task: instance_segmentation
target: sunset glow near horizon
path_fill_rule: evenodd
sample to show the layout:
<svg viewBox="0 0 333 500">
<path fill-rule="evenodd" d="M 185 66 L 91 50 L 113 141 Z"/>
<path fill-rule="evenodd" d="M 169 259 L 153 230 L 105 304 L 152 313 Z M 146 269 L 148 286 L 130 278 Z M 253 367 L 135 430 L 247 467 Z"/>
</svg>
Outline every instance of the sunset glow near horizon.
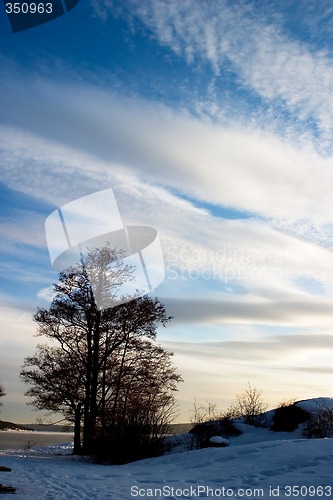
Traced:
<svg viewBox="0 0 333 500">
<path fill-rule="evenodd" d="M 59 207 L 80 198 L 112 187 L 123 222 L 129 226 L 150 226 L 157 231 L 163 252 L 166 279 L 150 295 L 159 297 L 173 319 L 167 327 L 158 329 L 157 341 L 175 354 L 173 360 L 184 379 L 177 394 L 180 421 L 189 421 L 193 400 L 214 402 L 223 411 L 249 383 L 261 389 L 271 408 L 282 399 L 331 396 L 333 365 L 333 95 L 333 8 L 327 1 L 187 0 L 89 0 L 79 2 L 71 11 L 47 24 L 12 34 L 3 9 L 0 13 L 0 114 L 1 294 L 0 379 L 6 391 L 0 419 L 32 423 L 38 414 L 27 405 L 26 387 L 18 377 L 25 356 L 31 355 L 42 339 L 34 337 L 37 328 L 31 319 L 38 306 L 47 307 L 57 275 L 50 262 L 45 234 L 45 219 Z"/>
</svg>

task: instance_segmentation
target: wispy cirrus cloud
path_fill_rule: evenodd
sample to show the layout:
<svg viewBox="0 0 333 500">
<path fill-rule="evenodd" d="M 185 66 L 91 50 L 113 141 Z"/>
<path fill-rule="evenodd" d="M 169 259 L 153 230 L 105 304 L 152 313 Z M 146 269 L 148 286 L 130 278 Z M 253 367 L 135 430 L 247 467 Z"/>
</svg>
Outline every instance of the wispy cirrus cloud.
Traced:
<svg viewBox="0 0 333 500">
<path fill-rule="evenodd" d="M 256 296 L 241 296 L 230 298 L 230 294 L 221 295 L 220 300 L 192 299 L 175 299 L 165 298 L 164 301 L 171 315 L 173 315 L 177 324 L 202 324 L 217 325 L 238 324 L 275 326 L 313 328 L 326 328 L 332 321 L 331 300 L 303 295 L 290 293 L 287 299 L 283 301 L 279 296 L 267 298 Z M 332 343 L 332 337 L 329 338 Z"/>
<path fill-rule="evenodd" d="M 119 174 L 134 175 L 156 184 L 162 184 L 199 200 L 250 212 L 271 218 L 308 219 L 322 223 L 331 223 L 333 216 L 331 197 L 333 178 L 330 158 L 323 158 L 309 145 L 303 148 L 257 128 L 238 126 L 237 122 L 224 126 L 195 118 L 188 113 L 176 111 L 169 107 L 142 99 L 125 97 L 116 93 L 83 85 L 68 85 L 41 80 L 36 84 L 29 78 L 26 85 L 15 85 L 15 74 L 12 74 L 12 91 L 8 90 L 0 113 L 6 126 L 1 130 L 1 144 L 5 181 L 13 179 L 15 169 L 24 169 L 38 180 L 42 192 L 52 187 L 54 194 L 61 194 L 72 185 L 72 177 L 76 175 L 76 186 L 83 185 L 87 177 L 96 188 L 103 183 L 106 187 Z M 62 171 L 61 187 L 54 182 L 54 173 Z M 17 99 L 25 100 L 25 107 L 17 106 Z M 20 122 L 19 132 L 13 125 Z M 53 168 L 45 168 L 45 164 L 53 164 Z M 30 162 L 21 163 L 25 156 Z M 69 162 L 73 166 L 68 170 Z"/>
<path fill-rule="evenodd" d="M 184 385 L 181 389 L 183 408 L 187 408 L 189 412 L 193 409 L 193 402 L 200 394 L 204 394 L 202 401 L 215 401 L 221 410 L 228 408 L 235 399 L 235 395 L 243 392 L 247 381 L 263 391 L 263 399 L 269 403 L 269 407 L 274 408 L 282 398 L 306 399 L 313 394 L 328 394 L 332 372 L 332 363 L 333 355 L 331 335 L 324 335 L 319 332 L 294 334 L 290 331 L 288 335 L 281 335 L 234 340 L 227 340 L 206 342 L 203 340 L 193 343 L 163 339 L 163 345 L 170 350 L 175 353 L 175 360 L 182 368 L 185 380 Z M 193 371 L 193 363 L 197 369 Z"/>
<path fill-rule="evenodd" d="M 200 357 L 203 353 L 206 359 L 221 361 L 221 357 L 228 359 L 229 363 L 251 361 L 251 363 L 263 362 L 268 365 L 274 363 L 283 365 L 289 370 L 288 359 L 293 357 L 298 354 L 309 356 L 315 359 L 318 351 L 328 351 L 330 356 L 333 357 L 332 336 L 319 333 L 310 334 L 295 334 L 291 333 L 287 336 L 279 335 L 275 335 L 266 337 L 237 340 L 225 340 L 206 342 L 204 340 L 190 344 L 187 342 L 163 340 L 165 344 L 171 343 L 174 349 L 180 354 L 191 357 L 191 356 Z"/>
<path fill-rule="evenodd" d="M 159 0 L 150 0 L 146 2 L 130 0 L 123 15 L 139 19 L 154 35 L 160 44 L 169 48 L 178 56 L 184 58 L 189 65 L 199 65 L 203 62 L 210 64 L 216 78 L 231 70 L 235 73 L 235 84 L 255 93 L 276 110 L 281 108 L 292 115 L 288 119 L 305 123 L 310 130 L 309 121 L 315 121 L 316 133 L 321 132 L 321 147 L 330 149 L 332 145 L 329 134 L 333 127 L 333 105 L 332 98 L 333 76 L 332 59 L 328 51 L 322 49 L 319 44 L 311 47 L 303 41 L 290 34 L 283 23 L 283 9 L 278 15 L 266 17 L 253 4 L 246 2 L 230 2 L 226 0 L 207 2 L 189 0 L 184 2 Z M 108 14 L 117 10 L 114 2 L 102 0 L 94 3 L 96 14 L 105 18 Z M 307 17 L 309 27 L 314 20 L 308 3 L 302 11 L 302 15 Z M 330 7 L 326 4 L 320 7 L 322 17 L 330 16 Z M 294 123 L 295 128 L 300 124 Z"/>
<path fill-rule="evenodd" d="M 14 72 L 7 75 L 6 98 L 1 109 L 4 123 L 0 130 L 3 179 L 9 186 L 48 202 L 51 208 L 98 190 L 113 187 L 124 219 L 128 223 L 153 225 L 162 237 L 170 273 L 178 277 L 170 287 L 174 290 L 183 269 L 186 275 L 194 267 L 191 258 L 181 261 L 182 249 L 190 248 L 193 255 L 199 256 L 194 269 L 199 275 L 221 273 L 215 280 L 224 288 L 232 283 L 242 287 L 244 293 L 281 300 L 282 295 L 295 304 L 301 287 L 293 282 L 294 278 L 308 277 L 323 285 L 323 290 L 332 283 L 329 225 L 333 218 L 332 193 L 333 179 L 330 159 L 321 157 L 310 147 L 302 149 L 260 129 L 238 128 L 235 122 L 225 126 L 192 116 L 163 105 L 82 84 L 71 85 L 40 78 L 37 82 Z M 230 221 L 212 215 L 208 209 L 200 208 L 200 202 L 236 208 L 253 215 L 251 219 Z M 5 230 L 4 241 L 33 242 L 33 234 L 24 234 L 25 225 L 22 220 Z M 206 253 L 235 250 L 239 253 L 236 258 L 228 256 L 224 262 L 205 262 Z M 40 224 L 35 242 L 45 246 L 42 221 L 40 217 L 34 224 Z M 178 256 L 176 261 L 170 260 L 170 248 Z M 226 268 L 236 274 L 225 279 Z M 268 258 L 251 259 L 255 253 Z M 183 195 L 197 200 L 192 202 L 183 199 Z M 17 107 L 17 101 L 26 103 L 24 107 Z"/>
</svg>

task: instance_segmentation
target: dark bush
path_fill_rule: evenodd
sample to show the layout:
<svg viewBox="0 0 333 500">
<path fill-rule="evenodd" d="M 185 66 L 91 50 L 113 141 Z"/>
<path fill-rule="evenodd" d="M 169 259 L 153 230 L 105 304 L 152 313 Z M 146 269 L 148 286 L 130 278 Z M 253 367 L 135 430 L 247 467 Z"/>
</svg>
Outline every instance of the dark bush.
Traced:
<svg viewBox="0 0 333 500">
<path fill-rule="evenodd" d="M 273 419 L 273 425 L 270 429 L 277 432 L 291 432 L 297 429 L 299 425 L 309 419 L 310 415 L 306 411 L 299 407 L 293 404 L 289 406 L 284 406 L 276 409 Z"/>
<path fill-rule="evenodd" d="M 310 438 L 329 438 L 333 437 L 333 409 L 325 407 L 321 407 L 311 414 L 310 418 L 307 420 L 306 425 L 303 432 L 304 436 Z"/>
<path fill-rule="evenodd" d="M 193 447 L 198 448 L 204 448 L 209 446 L 209 439 L 214 436 L 220 436 L 226 438 L 240 435 L 241 431 L 236 428 L 232 420 L 227 417 L 221 419 L 200 423 L 194 426 L 189 432 L 190 434 L 194 435 L 195 438 Z"/>
<path fill-rule="evenodd" d="M 95 456 L 97 461 L 106 462 L 117 465 L 127 463 L 146 458 L 156 457 L 162 454 L 166 450 L 165 439 L 165 431 L 160 434 L 156 433 L 156 430 L 147 425 L 133 424 L 126 424 L 108 428 L 106 436 L 101 437 L 97 437 L 95 441 Z"/>
</svg>

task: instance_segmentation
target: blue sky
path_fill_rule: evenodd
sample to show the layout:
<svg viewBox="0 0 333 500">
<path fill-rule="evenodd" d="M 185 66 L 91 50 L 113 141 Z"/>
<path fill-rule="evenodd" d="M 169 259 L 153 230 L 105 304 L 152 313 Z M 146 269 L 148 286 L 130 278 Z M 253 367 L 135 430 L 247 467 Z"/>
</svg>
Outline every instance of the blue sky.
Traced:
<svg viewBox="0 0 333 500">
<path fill-rule="evenodd" d="M 39 27 L 12 34 L 3 10 L 0 14 L 0 138 L 1 296 L 0 377 L 8 393 L 1 414 L 2 418 L 28 422 L 35 418 L 24 397 L 25 388 L 17 376 L 24 357 L 32 353 L 37 342 L 32 316 L 38 305 L 48 305 L 49 288 L 57 276 L 49 260 L 44 227 L 45 219 L 53 210 L 70 201 L 103 189 L 113 188 L 121 214 L 128 225 L 149 225 L 157 229 L 164 252 L 166 279 L 155 292 L 174 318 L 171 326 L 159 332 L 159 341 L 175 352 L 174 360 L 185 380 L 179 390 L 180 420 L 187 420 L 194 398 L 211 401 L 224 409 L 248 382 L 262 389 L 271 406 L 286 397 L 302 398 L 331 395 L 332 365 L 333 231 L 333 142 L 333 59 L 333 8 L 327 1 L 269 1 L 83 0 L 67 14 Z"/>
</svg>

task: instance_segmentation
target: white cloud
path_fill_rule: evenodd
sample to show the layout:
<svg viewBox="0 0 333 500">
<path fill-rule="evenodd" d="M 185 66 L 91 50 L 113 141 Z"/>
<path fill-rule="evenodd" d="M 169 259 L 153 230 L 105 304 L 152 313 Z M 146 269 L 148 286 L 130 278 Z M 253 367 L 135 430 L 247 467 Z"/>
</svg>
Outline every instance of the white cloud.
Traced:
<svg viewBox="0 0 333 500">
<path fill-rule="evenodd" d="M 18 209 L 11 215 L 6 217 L 6 220 L 1 223 L 0 230 L 0 246 L 1 250 L 9 250 L 8 244 L 6 246 L 6 241 L 10 240 L 12 247 L 11 245 L 10 252 L 15 252 L 13 244 L 25 245 L 29 245 L 33 247 L 41 247 L 45 246 L 45 237 L 44 232 L 40 230 L 42 229 L 44 224 L 44 217 L 41 215 L 32 211 Z M 28 249 L 24 249 L 25 252 L 29 253 Z"/>
<path fill-rule="evenodd" d="M 32 338 L 36 329 L 32 319 L 33 310 L 25 308 L 24 304 L 17 301 L 16 306 L 5 303 L 8 302 L 8 298 L 1 296 L 2 305 L 0 309 L 2 321 L 2 334 L 1 332 L 0 340 L 3 344 L 9 342 L 15 345 L 21 345 L 22 347 L 33 346 L 36 341 Z"/>
<path fill-rule="evenodd" d="M 330 246 L 330 234 L 328 228 L 333 216 L 331 198 L 333 176 L 330 159 L 324 159 L 309 148 L 301 150 L 259 130 L 238 129 L 231 124 L 228 128 L 202 120 L 195 119 L 185 112 L 176 112 L 165 106 L 96 89 L 77 87 L 39 80 L 37 84 L 28 78 L 26 85 L 14 85 L 19 80 L 12 75 L 14 92 L 7 94 L 4 113 L 23 123 L 21 129 L 7 126 L 0 129 L 0 145 L 3 158 L 2 169 L 3 179 L 9 186 L 58 206 L 89 193 L 110 187 L 114 189 L 121 213 L 126 223 L 151 225 L 158 230 L 166 255 L 166 264 L 170 265 L 170 249 L 177 253 L 176 269 L 214 270 L 214 265 L 223 276 L 226 265 L 237 273 L 230 282 L 244 287 L 244 292 L 260 297 L 269 297 L 276 301 L 282 297 L 294 303 L 308 293 L 295 287 L 294 278 L 307 276 L 324 285 L 321 298 L 330 299 L 329 286 L 333 283 L 331 251 L 319 245 Z M 171 192 L 175 190 L 212 204 L 225 205 L 275 218 L 266 222 L 257 220 L 229 221 L 211 215 Z M 24 220 L 20 225 L 8 228 L 7 241 L 33 242 L 34 234 L 24 234 Z M 35 111 L 33 115 L 17 108 L 14 95 Z M 39 230 L 37 244 L 43 244 L 43 221 L 38 219 Z M 183 248 L 190 248 L 193 258 L 181 259 Z M 221 264 L 216 257 L 221 250 L 230 255 Z M 326 230 L 319 234 L 312 233 L 311 224 Z M 212 264 L 205 263 L 207 252 L 215 256 Z M 178 279 L 166 289 L 174 294 Z M 49 113 L 46 127 L 43 115 Z M 183 284 L 185 288 L 194 282 L 190 280 Z M 309 238 L 313 243 L 300 241 Z M 214 293 L 219 285 L 214 283 Z M 301 222 L 305 228 L 300 232 Z"/>
<path fill-rule="evenodd" d="M 172 351 L 183 356 L 198 358 L 202 356 L 209 362 L 209 360 L 223 363 L 227 362 L 227 365 L 249 363 L 255 365 L 260 362 L 264 366 L 271 366 L 275 365 L 282 369 L 289 370 L 292 365 L 291 359 L 295 360 L 294 366 L 300 365 L 301 359 L 306 366 L 305 360 L 308 359 L 308 366 L 314 368 L 313 361 L 317 362 L 316 354 L 323 351 L 329 354 L 325 367 L 332 370 L 331 361 L 333 356 L 332 335 L 314 334 L 296 334 L 267 336 L 269 337 L 262 336 L 258 339 L 251 338 L 240 340 L 231 340 L 211 342 L 202 341 L 193 343 L 177 341 L 170 341 L 164 340 L 163 344 L 167 346 Z M 323 367 L 323 363 L 318 364 L 317 368 Z"/>
<path fill-rule="evenodd" d="M 53 288 L 53 284 L 49 286 L 41 289 L 37 292 L 37 297 L 41 299 L 42 299 L 42 301 L 50 302 L 54 299 L 55 295 Z"/>
<path fill-rule="evenodd" d="M 241 128 L 235 123 L 225 127 L 192 117 L 187 113 L 174 111 L 167 107 L 138 99 L 125 98 L 117 94 L 89 88 L 69 86 L 40 81 L 35 89 L 33 81 L 16 88 L 13 80 L 13 90 L 4 92 L 6 99 L 1 111 L 21 123 L 21 129 L 29 130 L 29 134 L 2 128 L 3 172 L 4 178 L 8 183 L 27 184 L 18 172 L 24 167 L 27 177 L 34 180 L 29 189 L 50 194 L 52 201 L 74 190 L 86 190 L 89 181 L 90 190 L 116 183 L 118 175 L 134 175 L 153 184 L 160 183 L 198 199 L 276 218 L 307 219 L 324 223 L 332 223 L 333 213 L 331 198 L 333 179 L 330 158 L 324 159 L 309 146 L 302 149 L 263 131 Z M 26 104 L 20 108 L 16 105 L 18 95 Z M 34 89 L 31 95 L 25 89 Z M 61 174 L 61 183 L 56 181 Z"/>
<path fill-rule="evenodd" d="M 178 324 L 198 324 L 211 326 L 233 324 L 255 325 L 278 326 L 289 328 L 301 327 L 306 328 L 325 328 L 332 323 L 331 301 L 306 297 L 294 297 L 291 292 L 285 300 L 252 296 L 244 296 L 232 297 L 226 295 L 214 300 L 210 298 L 205 300 L 204 298 L 198 299 L 192 298 L 182 299 L 161 298 L 166 305 L 169 313 L 174 317 L 174 321 Z"/>
<path fill-rule="evenodd" d="M 287 35 L 278 23 L 278 16 L 265 19 L 255 7 L 247 2 L 230 2 L 223 0 L 207 2 L 196 0 L 179 1 L 152 0 L 146 1 L 132 0 L 127 3 L 126 16 L 137 16 L 147 28 L 152 31 L 160 43 L 169 47 L 179 56 L 183 56 L 189 64 L 194 64 L 199 60 L 209 61 L 216 75 L 225 72 L 224 63 L 227 59 L 236 71 L 242 84 L 255 92 L 266 100 L 284 106 L 301 121 L 314 118 L 320 130 L 327 136 L 333 126 L 331 89 L 333 84 L 333 76 L 332 61 L 328 53 L 322 50 L 312 50 L 305 44 Z M 115 6 L 109 2 L 98 1 L 95 10 L 105 19 L 107 15 Z M 323 8 L 330 10 L 329 5 Z"/>
<path fill-rule="evenodd" d="M 28 309 L 25 304 L 16 299 L 15 304 L 8 304 L 8 298 L 1 295 L 1 304 L 0 308 L 1 322 L 0 347 L 0 379 L 5 388 L 6 393 L 1 410 L 1 418 L 5 420 L 19 422 L 33 422 L 39 414 L 32 414 L 32 408 L 25 405 L 28 401 L 25 393 L 28 388 L 19 378 L 19 374 L 26 356 L 33 355 L 37 341 L 34 336 L 36 332 L 36 324 L 32 321 L 32 316 L 35 311 L 35 305 Z"/>
<path fill-rule="evenodd" d="M 199 342 L 163 341 L 163 346 L 175 353 L 174 361 L 179 368 L 184 378 L 184 384 L 180 385 L 178 397 L 181 402 L 181 407 L 184 415 L 192 409 L 195 398 L 204 403 L 208 401 L 218 404 L 220 410 L 225 410 L 235 400 L 235 395 L 243 392 L 248 382 L 263 391 L 263 399 L 268 401 L 270 408 L 276 407 L 278 402 L 289 398 L 304 399 L 330 393 L 333 355 L 332 346 L 332 335 L 322 335 L 314 333 L 310 335 L 282 335 L 266 338 L 262 335 L 258 339 L 250 338 L 241 341 Z"/>
</svg>

